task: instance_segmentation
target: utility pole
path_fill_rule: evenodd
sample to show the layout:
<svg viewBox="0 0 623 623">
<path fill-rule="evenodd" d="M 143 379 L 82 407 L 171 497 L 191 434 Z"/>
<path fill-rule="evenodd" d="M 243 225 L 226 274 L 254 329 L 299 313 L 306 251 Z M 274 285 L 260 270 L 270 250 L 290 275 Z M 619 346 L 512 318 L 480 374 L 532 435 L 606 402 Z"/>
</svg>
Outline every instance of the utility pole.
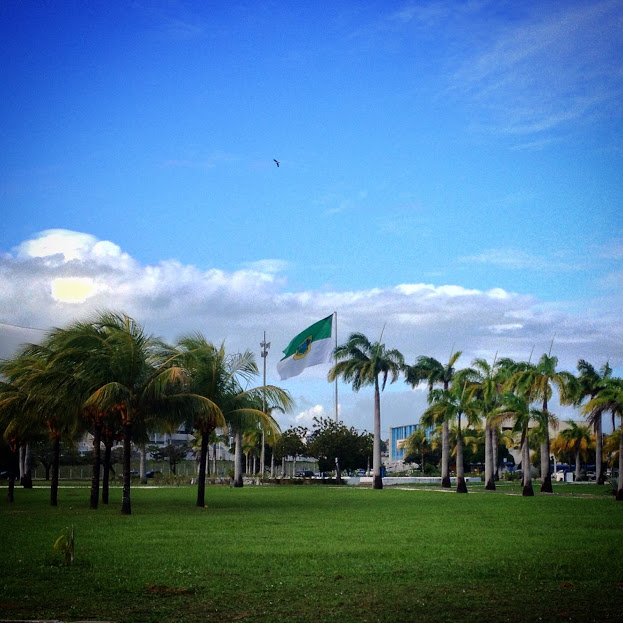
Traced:
<svg viewBox="0 0 623 623">
<path fill-rule="evenodd" d="M 266 333 L 264 330 L 263 336 L 263 340 L 260 344 L 262 349 L 261 354 L 263 361 L 263 412 L 266 413 L 267 406 L 266 401 L 266 392 L 265 388 L 266 384 L 266 365 L 268 353 L 270 346 L 270 342 L 266 342 Z M 264 476 L 265 462 L 265 434 L 264 425 L 262 422 L 262 437 L 260 459 L 262 477 Z"/>
</svg>

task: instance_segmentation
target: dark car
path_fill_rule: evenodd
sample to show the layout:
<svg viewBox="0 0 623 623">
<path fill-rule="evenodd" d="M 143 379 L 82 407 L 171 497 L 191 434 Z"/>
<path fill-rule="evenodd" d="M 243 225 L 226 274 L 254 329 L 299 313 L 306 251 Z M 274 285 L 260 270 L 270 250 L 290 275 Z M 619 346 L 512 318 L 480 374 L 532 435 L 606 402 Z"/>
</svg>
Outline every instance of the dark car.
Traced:
<svg viewBox="0 0 623 623">
<path fill-rule="evenodd" d="M 160 475 L 163 473 L 159 470 L 151 470 L 147 472 L 146 473 L 146 477 L 149 478 L 153 478 L 158 475 Z"/>
<path fill-rule="evenodd" d="M 314 476 L 314 472 L 310 470 L 301 470 L 296 472 L 295 476 L 301 478 L 307 478 L 312 477 Z"/>
</svg>

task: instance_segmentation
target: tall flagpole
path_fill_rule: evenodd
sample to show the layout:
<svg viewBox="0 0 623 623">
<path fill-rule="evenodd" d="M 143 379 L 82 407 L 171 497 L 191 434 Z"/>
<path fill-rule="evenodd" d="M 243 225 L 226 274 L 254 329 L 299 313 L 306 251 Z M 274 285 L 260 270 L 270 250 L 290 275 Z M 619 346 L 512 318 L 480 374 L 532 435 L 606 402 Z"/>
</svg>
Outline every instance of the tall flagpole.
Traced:
<svg viewBox="0 0 623 623">
<path fill-rule="evenodd" d="M 336 375 L 335 382 L 335 422 L 338 423 L 338 379 Z M 335 348 L 337 348 L 337 311 L 335 311 L 334 314 L 335 338 Z M 334 357 L 334 364 L 337 363 L 335 356 Z"/>
<path fill-rule="evenodd" d="M 263 342 L 259 343 L 262 348 L 261 356 L 263 360 L 263 387 L 264 385 L 262 400 L 263 408 L 263 412 L 266 413 L 267 406 L 266 401 L 266 365 L 268 353 L 268 349 L 270 348 L 270 342 L 266 342 L 266 333 L 264 330 L 263 337 Z M 261 465 L 261 475 L 264 476 L 265 448 L 265 427 L 263 422 L 262 425 L 262 434 L 260 459 Z"/>
</svg>

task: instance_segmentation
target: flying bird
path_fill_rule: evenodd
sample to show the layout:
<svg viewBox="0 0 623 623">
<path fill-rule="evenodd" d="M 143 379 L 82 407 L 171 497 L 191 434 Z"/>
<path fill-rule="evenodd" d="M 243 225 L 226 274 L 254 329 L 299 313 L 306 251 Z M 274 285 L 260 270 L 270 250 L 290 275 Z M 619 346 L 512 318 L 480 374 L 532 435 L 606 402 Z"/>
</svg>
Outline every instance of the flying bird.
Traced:
<svg viewBox="0 0 623 623">
<path fill-rule="evenodd" d="M 274 159 L 273 160 L 275 163 L 278 168 L 280 166 L 280 162 L 278 160 Z"/>
</svg>

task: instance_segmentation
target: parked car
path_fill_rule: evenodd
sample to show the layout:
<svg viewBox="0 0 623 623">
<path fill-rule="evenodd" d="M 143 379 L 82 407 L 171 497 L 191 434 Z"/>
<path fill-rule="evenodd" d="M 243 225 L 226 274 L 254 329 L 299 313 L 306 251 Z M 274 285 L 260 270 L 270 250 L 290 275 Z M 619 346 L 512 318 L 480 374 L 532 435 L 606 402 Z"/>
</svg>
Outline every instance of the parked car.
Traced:
<svg viewBox="0 0 623 623">
<path fill-rule="evenodd" d="M 300 470 L 296 472 L 295 477 L 304 478 L 309 478 L 314 476 L 314 472 L 311 470 Z"/>
<path fill-rule="evenodd" d="M 163 473 L 159 470 L 152 470 L 147 472 L 146 473 L 146 477 L 149 478 L 153 478 L 157 475 L 161 475 Z"/>
</svg>

